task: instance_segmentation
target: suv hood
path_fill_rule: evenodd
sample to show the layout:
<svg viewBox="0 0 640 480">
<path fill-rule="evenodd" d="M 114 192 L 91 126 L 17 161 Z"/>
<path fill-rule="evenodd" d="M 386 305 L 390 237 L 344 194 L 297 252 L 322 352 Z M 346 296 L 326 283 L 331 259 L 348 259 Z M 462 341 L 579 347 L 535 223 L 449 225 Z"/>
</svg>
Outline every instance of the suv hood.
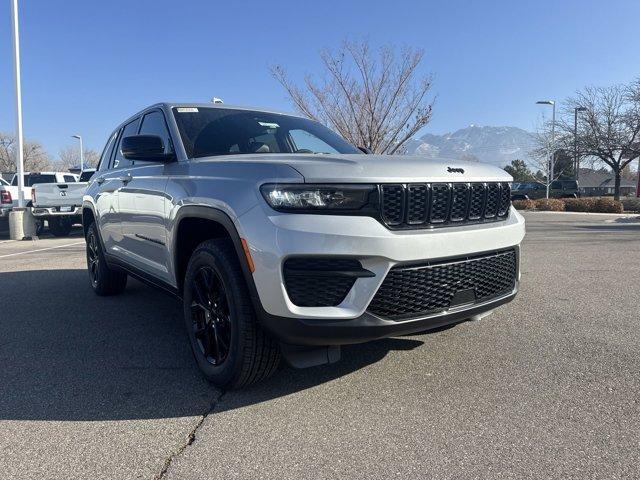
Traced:
<svg viewBox="0 0 640 480">
<path fill-rule="evenodd" d="M 413 155 L 400 156 L 355 154 L 333 155 L 293 154 L 277 154 L 238 155 L 233 157 L 233 162 L 254 162 L 264 164 L 286 164 L 301 174 L 307 183 L 398 183 L 421 182 L 439 182 L 512 181 L 512 177 L 500 168 L 487 164 L 435 158 Z M 222 157 L 213 157 L 211 159 L 219 159 Z"/>
</svg>

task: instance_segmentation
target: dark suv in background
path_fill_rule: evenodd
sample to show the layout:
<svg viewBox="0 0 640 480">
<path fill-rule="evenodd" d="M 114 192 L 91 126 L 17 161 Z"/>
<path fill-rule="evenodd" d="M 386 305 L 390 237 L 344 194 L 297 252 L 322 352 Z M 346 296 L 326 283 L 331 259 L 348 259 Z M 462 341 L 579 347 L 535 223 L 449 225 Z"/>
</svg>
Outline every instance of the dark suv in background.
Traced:
<svg viewBox="0 0 640 480">
<path fill-rule="evenodd" d="M 516 183 L 513 185 L 511 197 L 513 200 L 538 199 L 546 197 L 546 185 L 540 182 L 530 182 L 528 183 Z M 550 184 L 549 198 L 578 198 L 580 195 L 578 182 L 575 180 L 556 180 Z"/>
</svg>

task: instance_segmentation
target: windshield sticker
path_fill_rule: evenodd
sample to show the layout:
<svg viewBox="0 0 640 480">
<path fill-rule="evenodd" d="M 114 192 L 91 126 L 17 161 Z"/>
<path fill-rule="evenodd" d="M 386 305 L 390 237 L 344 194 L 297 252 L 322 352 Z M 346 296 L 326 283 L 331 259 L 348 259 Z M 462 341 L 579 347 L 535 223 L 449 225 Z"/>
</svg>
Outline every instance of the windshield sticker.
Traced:
<svg viewBox="0 0 640 480">
<path fill-rule="evenodd" d="M 178 113 L 198 113 L 198 108 L 192 107 L 178 107 L 177 109 Z"/>
<path fill-rule="evenodd" d="M 258 124 L 262 126 L 271 129 L 275 129 L 279 128 L 279 125 L 276 123 L 264 122 L 260 122 L 259 120 Z"/>
</svg>

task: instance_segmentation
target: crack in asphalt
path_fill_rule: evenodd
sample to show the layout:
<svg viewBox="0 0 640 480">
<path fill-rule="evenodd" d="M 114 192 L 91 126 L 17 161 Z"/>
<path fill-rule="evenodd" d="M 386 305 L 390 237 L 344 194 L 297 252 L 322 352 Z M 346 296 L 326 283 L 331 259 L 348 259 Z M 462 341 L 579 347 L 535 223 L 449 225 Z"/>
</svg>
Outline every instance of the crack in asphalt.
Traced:
<svg viewBox="0 0 640 480">
<path fill-rule="evenodd" d="M 199 429 L 203 424 L 207 417 L 213 412 L 215 408 L 224 396 L 224 392 L 222 392 L 214 401 L 191 430 L 187 436 L 186 442 L 179 446 L 179 448 L 166 458 L 163 464 L 163 466 L 159 473 L 154 476 L 154 480 L 159 480 L 164 479 L 174 459 L 182 454 L 186 449 L 189 446 L 196 440 L 196 435 Z"/>
</svg>

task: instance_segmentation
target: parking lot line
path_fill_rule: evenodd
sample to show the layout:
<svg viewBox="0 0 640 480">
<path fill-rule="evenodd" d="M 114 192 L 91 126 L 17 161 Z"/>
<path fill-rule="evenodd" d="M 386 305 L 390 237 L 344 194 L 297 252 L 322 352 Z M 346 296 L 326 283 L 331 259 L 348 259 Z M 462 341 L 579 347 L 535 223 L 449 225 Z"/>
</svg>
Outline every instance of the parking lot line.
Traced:
<svg viewBox="0 0 640 480">
<path fill-rule="evenodd" d="M 20 252 L 11 253 L 11 254 L 0 255 L 0 258 L 4 258 L 26 254 L 40 252 L 45 251 L 77 245 L 83 244 L 86 242 L 82 241 L 80 242 L 76 242 L 68 244 L 61 245 L 50 247 Z"/>
</svg>

